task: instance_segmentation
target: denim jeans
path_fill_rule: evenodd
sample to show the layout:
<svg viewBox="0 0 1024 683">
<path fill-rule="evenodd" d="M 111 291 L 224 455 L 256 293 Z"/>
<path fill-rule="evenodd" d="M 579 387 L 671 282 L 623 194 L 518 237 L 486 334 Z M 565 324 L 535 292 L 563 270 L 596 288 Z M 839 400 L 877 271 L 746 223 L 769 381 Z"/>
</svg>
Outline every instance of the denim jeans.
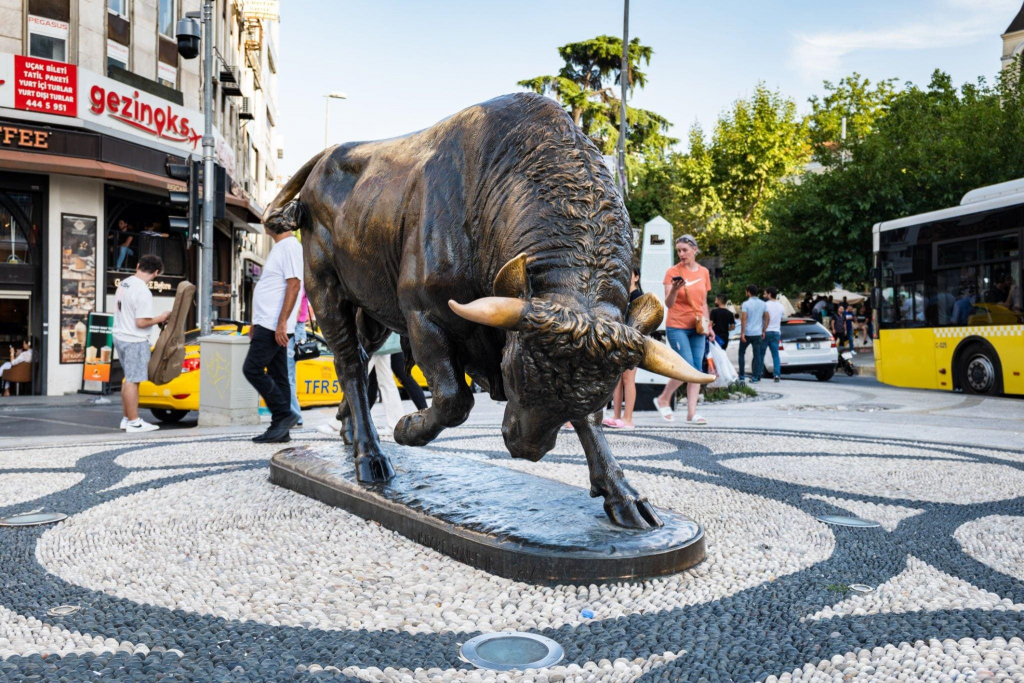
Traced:
<svg viewBox="0 0 1024 683">
<path fill-rule="evenodd" d="M 306 341 L 306 332 L 304 323 L 297 323 L 295 329 L 294 336 L 290 339 L 288 349 L 288 372 L 289 382 L 291 386 L 291 396 L 290 398 L 291 410 L 301 416 L 301 409 L 297 395 L 296 367 L 295 354 L 295 345 Z"/>
<path fill-rule="evenodd" d="M 702 371 L 707 336 L 696 333 L 696 329 L 666 327 L 666 334 L 670 347 L 695 369 Z"/>
<path fill-rule="evenodd" d="M 121 269 L 125 260 L 128 255 L 134 255 L 134 251 L 130 248 L 126 246 L 120 246 L 115 268 L 119 270 Z"/>
<path fill-rule="evenodd" d="M 759 381 L 763 373 L 763 341 L 759 334 L 746 337 L 747 341 L 743 341 L 742 336 L 738 350 L 738 355 L 739 373 L 741 378 L 745 376 L 745 357 L 747 348 L 750 347 L 752 352 L 752 377 L 754 381 Z"/>
<path fill-rule="evenodd" d="M 781 373 L 780 366 L 779 352 L 780 332 L 771 331 L 766 333 L 763 342 L 764 347 L 761 352 L 761 361 L 763 370 L 763 361 L 765 352 L 770 350 L 773 363 L 773 373 L 774 377 L 780 377 Z"/>
</svg>

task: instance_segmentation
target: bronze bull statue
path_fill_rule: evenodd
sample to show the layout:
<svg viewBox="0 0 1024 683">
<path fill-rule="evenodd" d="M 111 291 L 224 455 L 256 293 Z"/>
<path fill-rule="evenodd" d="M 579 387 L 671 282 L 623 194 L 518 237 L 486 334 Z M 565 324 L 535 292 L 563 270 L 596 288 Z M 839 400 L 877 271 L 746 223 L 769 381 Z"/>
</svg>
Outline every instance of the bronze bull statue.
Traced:
<svg viewBox="0 0 1024 683">
<path fill-rule="evenodd" d="M 694 369 L 668 347 L 646 336 L 661 324 L 662 304 L 650 293 L 627 306 L 632 259 L 632 234 L 624 204 L 596 146 L 552 99 L 521 92 L 497 98 L 462 111 L 425 130 L 389 140 L 345 144 L 329 148 L 303 165 L 266 209 L 264 224 L 271 231 L 302 230 L 306 287 L 327 343 L 332 348 L 345 399 L 338 411 L 354 449 L 357 477 L 362 482 L 386 482 L 395 472 L 381 449 L 367 402 L 367 358 L 393 330 L 405 337 L 432 390 L 432 406 L 403 417 L 393 433 L 397 443 L 414 446 L 429 443 L 444 429 L 465 422 L 475 401 L 464 372 L 506 406 L 501 434 L 512 456 L 536 461 L 553 448 L 560 427 L 570 420 L 586 452 L 593 496 L 603 496 L 607 517 L 622 527 L 643 529 L 662 525 L 651 505 L 627 482 L 602 433 L 599 416 L 623 371 L 636 366 L 688 382 L 709 382 L 712 377 Z"/>
</svg>

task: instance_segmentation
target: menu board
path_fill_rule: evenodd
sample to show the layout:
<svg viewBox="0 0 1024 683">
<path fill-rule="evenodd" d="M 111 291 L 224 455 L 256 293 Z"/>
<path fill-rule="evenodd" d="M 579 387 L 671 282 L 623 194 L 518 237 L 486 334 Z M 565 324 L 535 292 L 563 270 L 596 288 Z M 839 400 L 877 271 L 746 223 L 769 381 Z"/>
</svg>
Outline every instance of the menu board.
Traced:
<svg viewBox="0 0 1024 683">
<path fill-rule="evenodd" d="M 83 392 L 90 393 L 107 393 L 109 383 L 113 349 L 113 333 L 114 315 L 107 313 L 90 313 L 88 317 L 88 324 L 86 342 L 86 358 L 83 370 Z"/>
<path fill-rule="evenodd" d="M 33 111 L 72 117 L 77 116 L 77 100 L 78 78 L 76 65 L 36 58 L 14 55 L 15 109 Z"/>
<path fill-rule="evenodd" d="M 97 222 L 96 217 L 61 214 L 61 296 L 60 363 L 65 364 L 86 363 L 87 320 L 89 313 L 96 309 L 96 283 L 97 279 L 96 262 Z"/>
</svg>

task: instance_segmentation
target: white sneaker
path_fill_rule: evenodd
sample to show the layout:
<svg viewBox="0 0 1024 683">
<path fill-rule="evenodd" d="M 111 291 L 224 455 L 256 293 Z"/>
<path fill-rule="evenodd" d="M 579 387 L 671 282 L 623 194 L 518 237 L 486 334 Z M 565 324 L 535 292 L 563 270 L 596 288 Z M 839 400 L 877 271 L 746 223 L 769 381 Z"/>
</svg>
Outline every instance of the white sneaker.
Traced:
<svg viewBox="0 0 1024 683">
<path fill-rule="evenodd" d="M 160 427 L 156 425 L 146 422 L 140 418 L 135 423 L 129 422 L 126 426 L 125 431 L 128 433 L 138 433 L 154 431 L 158 430 Z"/>
<path fill-rule="evenodd" d="M 122 417 L 122 419 L 120 423 L 120 430 L 125 431 L 129 423 L 129 421 L 127 417 Z"/>
</svg>

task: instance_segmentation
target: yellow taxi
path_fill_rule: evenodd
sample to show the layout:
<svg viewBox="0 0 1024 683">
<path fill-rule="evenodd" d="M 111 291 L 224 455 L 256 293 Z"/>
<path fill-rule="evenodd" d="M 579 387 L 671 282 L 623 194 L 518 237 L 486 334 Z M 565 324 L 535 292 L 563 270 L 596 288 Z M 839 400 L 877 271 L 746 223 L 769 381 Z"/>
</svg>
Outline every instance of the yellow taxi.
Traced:
<svg viewBox="0 0 1024 683">
<path fill-rule="evenodd" d="M 188 332 L 185 337 L 186 351 L 181 374 L 169 383 L 160 386 L 148 381 L 139 385 L 139 408 L 149 409 L 157 420 L 167 423 L 176 423 L 185 417 L 188 413 L 199 409 L 200 364 L 199 329 Z M 321 336 L 307 331 L 309 339 L 316 341 L 320 351 L 318 358 L 296 362 L 296 387 L 299 403 L 302 408 L 337 405 L 342 400 L 343 393 L 335 371 L 333 353 Z M 215 335 L 228 335 L 235 336 L 248 333 L 248 325 L 216 325 L 211 332 Z M 426 380 L 419 368 L 414 366 L 411 376 L 423 389 L 427 388 Z"/>
</svg>

